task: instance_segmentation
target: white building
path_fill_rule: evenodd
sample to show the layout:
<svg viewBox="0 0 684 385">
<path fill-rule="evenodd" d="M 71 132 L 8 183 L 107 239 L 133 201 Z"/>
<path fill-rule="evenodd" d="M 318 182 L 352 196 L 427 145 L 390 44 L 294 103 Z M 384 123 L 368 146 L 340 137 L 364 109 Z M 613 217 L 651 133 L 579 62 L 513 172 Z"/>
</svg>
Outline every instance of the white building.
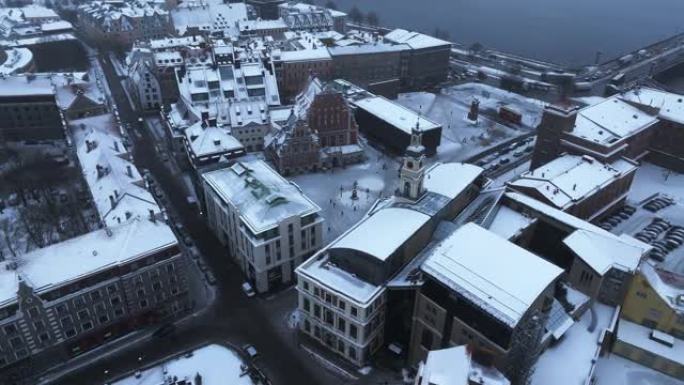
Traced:
<svg viewBox="0 0 684 385">
<path fill-rule="evenodd" d="M 241 267 L 249 280 L 254 283 L 258 292 L 265 292 L 293 281 L 295 268 L 319 250 L 322 244 L 324 219 L 319 215 L 320 209 L 316 204 L 303 194 L 297 186 L 287 181 L 261 160 L 248 160 L 238 162 L 228 168 L 206 173 L 202 175 L 207 222 L 221 242 L 227 246 L 229 253 Z"/>
<path fill-rule="evenodd" d="M 390 285 L 431 241 L 438 224 L 443 219 L 451 219 L 478 193 L 482 183 L 482 169 L 476 166 L 459 164 L 437 164 L 429 168 L 423 166 L 423 149 L 418 134 L 409 148 L 402 171 L 401 184 L 407 184 L 407 194 L 377 202 L 363 219 L 299 267 L 297 273 L 299 297 L 300 331 L 355 365 L 363 366 L 385 342 L 385 322 L 390 310 L 387 306 Z"/>
</svg>

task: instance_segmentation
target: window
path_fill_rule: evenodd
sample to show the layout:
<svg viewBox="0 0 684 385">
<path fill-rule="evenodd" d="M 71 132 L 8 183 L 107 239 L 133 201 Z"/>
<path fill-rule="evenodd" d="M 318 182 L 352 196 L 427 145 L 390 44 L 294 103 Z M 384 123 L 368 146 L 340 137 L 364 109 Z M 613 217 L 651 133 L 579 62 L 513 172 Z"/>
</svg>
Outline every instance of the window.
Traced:
<svg viewBox="0 0 684 385">
<path fill-rule="evenodd" d="M 16 348 L 20 347 L 23 343 L 22 339 L 18 336 L 16 336 L 9 340 L 12 347 Z"/>
<path fill-rule="evenodd" d="M 97 289 L 90 294 L 92 300 L 95 301 L 99 300 L 101 298 L 101 294 Z"/>
<path fill-rule="evenodd" d="M 123 315 L 124 312 L 122 308 L 119 308 L 115 309 L 114 313 L 116 316 L 120 316 Z"/>
<path fill-rule="evenodd" d="M 342 332 L 343 334 L 346 330 L 346 323 L 344 319 L 340 318 L 338 320 L 338 330 Z"/>
<path fill-rule="evenodd" d="M 310 322 L 307 320 L 305 320 L 304 323 L 304 328 L 306 332 L 310 332 L 311 326 L 310 327 Z"/>
<path fill-rule="evenodd" d="M 34 318 L 39 316 L 39 313 L 36 307 L 33 307 L 29 309 L 29 313 L 30 317 Z"/>
<path fill-rule="evenodd" d="M 59 314 L 63 314 L 67 312 L 67 308 L 64 304 L 57 306 L 57 311 Z"/>
<path fill-rule="evenodd" d="M 92 322 L 88 321 L 89 322 L 86 322 L 81 325 L 83 330 L 85 331 L 89 330 L 93 328 L 93 326 Z"/>
<path fill-rule="evenodd" d="M 324 320 L 328 325 L 333 326 L 334 326 L 334 317 L 332 311 L 328 310 L 330 309 L 325 309 L 324 312 Z"/>
<path fill-rule="evenodd" d="M 348 352 L 348 354 L 351 359 L 356 360 L 357 354 L 356 349 L 354 347 L 350 346 Z"/>
<path fill-rule="evenodd" d="M 110 294 L 114 294 L 112 293 L 116 292 L 116 287 L 115 285 L 111 285 L 107 287 L 107 292 Z"/>
<path fill-rule="evenodd" d="M 339 300 L 338 302 L 338 306 L 342 311 L 346 310 L 346 302 L 342 301 L 344 300 Z"/>
<path fill-rule="evenodd" d="M 99 317 L 99 322 L 104 324 L 105 323 L 109 322 L 109 318 L 106 314 Z"/>
<path fill-rule="evenodd" d="M 5 326 L 4 330 L 6 335 L 10 336 L 16 333 L 16 329 L 15 325 L 7 325 L 9 326 Z"/>
<path fill-rule="evenodd" d="M 35 321 L 34 324 L 34 328 L 39 331 L 44 330 L 45 327 L 43 322 L 41 321 Z"/>
<path fill-rule="evenodd" d="M 321 315 L 320 309 L 321 309 L 319 305 L 318 304 L 314 304 L 314 315 L 316 318 L 320 318 L 320 313 Z"/>
<path fill-rule="evenodd" d="M 351 314 L 352 316 L 357 317 L 358 315 L 358 309 L 356 307 L 352 306 L 350 308 Z"/>
<path fill-rule="evenodd" d="M 427 329 L 423 329 L 421 337 L 421 346 L 429 350 L 432 348 L 433 340 L 433 334 Z"/>
<path fill-rule="evenodd" d="M 303 308 L 306 312 L 310 312 L 310 301 L 306 298 L 304 298 L 303 303 Z"/>
<path fill-rule="evenodd" d="M 45 341 L 49 340 L 49 335 L 46 333 L 42 333 L 39 337 L 39 338 L 41 342 L 47 342 Z"/>
<path fill-rule="evenodd" d="M 143 308 L 147 307 L 148 303 L 147 300 L 141 300 L 139 303 L 140 307 Z"/>
<path fill-rule="evenodd" d="M 350 324 L 349 327 L 349 334 L 351 338 L 356 339 L 358 335 L 358 331 L 357 327 L 353 324 Z"/>
<path fill-rule="evenodd" d="M 110 301 L 113 306 L 117 305 L 121 302 L 120 297 L 116 296 L 114 297 L 112 297 Z"/>
<path fill-rule="evenodd" d="M 304 281 L 303 283 L 303 287 L 305 291 L 309 291 L 309 286 L 308 282 Z"/>
<path fill-rule="evenodd" d="M 84 309 L 85 310 L 81 310 L 77 313 L 79 320 L 82 320 L 88 318 L 88 311 Z"/>
</svg>

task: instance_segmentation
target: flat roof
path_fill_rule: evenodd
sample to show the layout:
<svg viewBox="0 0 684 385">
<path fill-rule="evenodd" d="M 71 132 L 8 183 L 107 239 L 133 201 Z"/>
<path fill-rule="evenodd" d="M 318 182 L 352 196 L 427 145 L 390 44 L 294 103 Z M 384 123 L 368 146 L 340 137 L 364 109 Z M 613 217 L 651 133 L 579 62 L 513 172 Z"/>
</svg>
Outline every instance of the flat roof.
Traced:
<svg viewBox="0 0 684 385">
<path fill-rule="evenodd" d="M 230 167 L 206 173 L 201 176 L 204 180 L 221 199 L 232 204 L 238 211 L 241 217 L 254 233 L 259 233 L 277 226 L 285 219 L 294 216 L 304 216 L 319 212 L 320 208 L 312 201 L 295 185 L 284 178 L 261 160 L 255 159 L 238 161 Z"/>
<path fill-rule="evenodd" d="M 651 88 L 637 88 L 624 93 L 619 96 L 621 99 L 642 105 L 659 109 L 658 115 L 664 119 L 684 124 L 684 96 L 677 94 Z"/>
<path fill-rule="evenodd" d="M 153 222 L 146 218 L 137 217 L 117 226 L 98 230 L 58 243 L 32 251 L 18 257 L 17 270 L 8 269 L 9 260 L 0 263 L 0 303 L 4 303 L 15 299 L 18 286 L 17 275 L 23 279 L 38 292 L 53 288 L 81 277 L 92 274 L 105 268 L 126 262 L 164 248 L 177 244 L 176 237 L 169 227 L 162 221 Z"/>
<path fill-rule="evenodd" d="M 571 134 L 578 137 L 597 143 L 604 145 L 609 145 L 622 139 L 628 137 L 657 122 L 657 117 L 649 114 L 623 101 L 615 96 L 604 101 L 580 110 L 577 116 L 576 122 Z"/>
<path fill-rule="evenodd" d="M 320 284 L 342 296 L 352 300 L 360 304 L 367 304 L 379 293 L 383 286 L 374 285 L 343 269 L 338 267 L 329 260 L 329 256 L 326 248 L 299 267 L 298 271 L 311 279 L 317 280 Z"/>
<path fill-rule="evenodd" d="M 453 43 L 427 35 L 422 33 L 409 31 L 402 29 L 395 29 L 384 36 L 385 39 L 398 44 L 406 44 L 414 49 L 418 49 L 431 48 L 443 46 L 449 49 L 452 44 Z"/>
<path fill-rule="evenodd" d="M 423 185 L 426 190 L 445 196 L 448 198 L 453 199 L 457 197 L 481 175 L 485 171 L 480 167 L 470 164 L 453 162 L 451 163 L 436 163 L 427 170 Z"/>
<path fill-rule="evenodd" d="M 617 333 L 617 340 L 651 353 L 657 356 L 663 357 L 680 365 L 684 365 L 684 341 L 678 338 L 673 338 L 674 343 L 672 347 L 656 341 L 650 338 L 653 329 L 631 322 L 621 317 L 619 323 Z"/>
<path fill-rule="evenodd" d="M 611 163 L 603 163 L 589 156 L 566 155 L 566 154 L 536 169 L 525 172 L 517 179 L 508 184 L 512 187 L 529 188 L 535 190 L 559 208 L 564 208 L 590 195 L 616 179 L 636 170 L 638 165 L 625 159 L 620 158 Z"/>
<path fill-rule="evenodd" d="M 358 107 L 369 113 L 407 133 L 410 134 L 419 122 L 419 130 L 422 132 L 440 128 L 440 125 L 411 110 L 381 96 L 373 96 L 353 101 L 352 103 Z"/>
<path fill-rule="evenodd" d="M 332 244 L 331 249 L 340 248 L 356 250 L 384 261 L 401 246 L 427 222 L 432 218 L 417 211 L 405 208 L 388 207 L 379 210 L 366 217 L 351 230 Z"/>
<path fill-rule="evenodd" d="M 469 223 L 462 226 L 434 248 L 422 266 L 422 270 L 442 283 L 463 296 L 504 323 L 512 327 L 516 325 L 531 306 L 548 286 L 563 273 L 563 270 L 524 249 L 473 223 Z"/>
</svg>

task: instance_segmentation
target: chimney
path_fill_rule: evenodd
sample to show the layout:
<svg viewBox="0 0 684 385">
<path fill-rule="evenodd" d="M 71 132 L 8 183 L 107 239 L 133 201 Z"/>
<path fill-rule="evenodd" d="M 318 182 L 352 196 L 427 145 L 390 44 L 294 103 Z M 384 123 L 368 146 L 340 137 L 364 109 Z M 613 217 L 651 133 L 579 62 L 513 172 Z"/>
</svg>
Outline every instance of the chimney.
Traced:
<svg viewBox="0 0 684 385">
<path fill-rule="evenodd" d="M 110 195 L 109 196 L 111 207 L 111 209 L 114 209 L 116 206 L 116 200 L 115 202 L 114 196 Z"/>
<path fill-rule="evenodd" d="M 115 139 L 114 142 L 114 148 L 116 152 L 119 152 L 119 146 L 117 141 Z"/>
<path fill-rule="evenodd" d="M 102 166 L 98 165 L 96 165 L 97 175 L 98 179 L 104 176 L 104 171 Z"/>
<path fill-rule="evenodd" d="M 91 146 L 91 142 L 90 141 L 86 139 L 85 141 L 86 147 L 86 152 L 88 153 L 92 150 Z"/>
<path fill-rule="evenodd" d="M 126 168 L 127 175 L 131 178 L 133 178 L 132 170 L 131 165 L 127 165 Z"/>
<path fill-rule="evenodd" d="M 156 219 L 154 211 L 155 210 L 149 209 L 149 218 L 151 222 L 156 223 Z"/>
<path fill-rule="evenodd" d="M 118 198 L 119 197 L 118 190 L 116 190 L 115 188 L 114 193 L 115 198 Z"/>
</svg>

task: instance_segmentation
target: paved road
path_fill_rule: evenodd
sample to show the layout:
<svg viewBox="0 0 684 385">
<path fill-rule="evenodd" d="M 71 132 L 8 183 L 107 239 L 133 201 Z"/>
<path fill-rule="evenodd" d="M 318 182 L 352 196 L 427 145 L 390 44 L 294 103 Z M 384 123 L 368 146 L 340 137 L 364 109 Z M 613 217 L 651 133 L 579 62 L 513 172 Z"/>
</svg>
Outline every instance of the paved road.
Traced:
<svg viewBox="0 0 684 385">
<path fill-rule="evenodd" d="M 55 384 L 102 383 L 113 376 L 134 370 L 140 366 L 138 357 L 142 357 L 142 364 L 153 362 L 161 358 L 208 341 L 227 342 L 238 346 L 250 342 L 260 351 L 258 366 L 264 368 L 274 384 L 318 384 L 331 383 L 326 372 L 317 368 L 291 341 L 285 341 L 286 337 L 278 333 L 269 316 L 268 301 L 246 298 L 239 289 L 243 278 L 237 266 L 227 262 L 226 251 L 210 232 L 202 219 L 185 201 L 185 190 L 181 180 L 171 173 L 161 160 L 156 157 L 153 141 L 147 131 L 140 135 L 132 135 L 134 160 L 137 167 L 148 169 L 162 187 L 172 206 L 218 280 L 217 297 L 213 305 L 206 311 L 182 324 L 173 336 L 162 339 L 147 340 L 114 354 L 107 355 L 81 370 L 75 371 L 57 380 Z M 135 125 L 138 116 L 128 103 L 122 86 L 108 57 L 99 57 L 123 122 Z"/>
</svg>

